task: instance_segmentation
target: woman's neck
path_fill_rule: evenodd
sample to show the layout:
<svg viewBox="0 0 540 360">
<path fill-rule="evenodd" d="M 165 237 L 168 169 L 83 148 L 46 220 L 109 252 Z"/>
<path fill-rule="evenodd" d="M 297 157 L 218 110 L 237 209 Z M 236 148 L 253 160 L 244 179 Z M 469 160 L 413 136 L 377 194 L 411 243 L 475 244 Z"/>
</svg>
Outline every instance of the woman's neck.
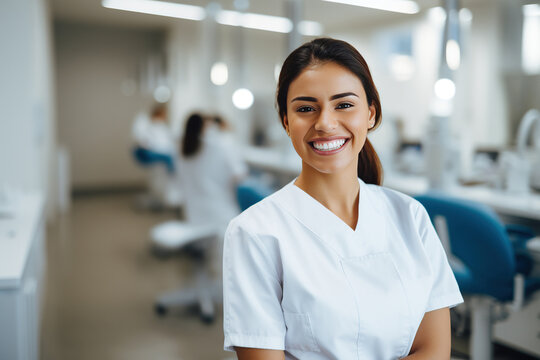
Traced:
<svg viewBox="0 0 540 360">
<path fill-rule="evenodd" d="M 296 185 L 331 211 L 340 218 L 352 228 L 355 229 L 358 217 L 359 185 L 356 169 L 348 169 L 338 173 L 330 174 L 322 173 L 303 163 L 303 168 L 301 173 L 295 182 Z"/>
</svg>

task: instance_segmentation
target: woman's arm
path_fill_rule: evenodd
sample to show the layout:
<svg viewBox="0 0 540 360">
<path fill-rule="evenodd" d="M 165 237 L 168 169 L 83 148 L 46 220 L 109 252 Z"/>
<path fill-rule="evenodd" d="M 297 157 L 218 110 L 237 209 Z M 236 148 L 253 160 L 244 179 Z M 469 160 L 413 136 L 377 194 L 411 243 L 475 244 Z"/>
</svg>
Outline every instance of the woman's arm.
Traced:
<svg viewBox="0 0 540 360">
<path fill-rule="evenodd" d="M 408 357 L 403 358 L 409 360 L 419 360 L 423 359 L 438 360 L 446 360 L 450 359 L 451 345 L 451 338 L 450 315 L 449 308 L 443 308 L 425 313 L 417 332 Z"/>
<path fill-rule="evenodd" d="M 238 360 L 285 360 L 284 350 L 272 350 L 251 348 L 235 347 L 235 350 L 237 354 Z"/>
</svg>

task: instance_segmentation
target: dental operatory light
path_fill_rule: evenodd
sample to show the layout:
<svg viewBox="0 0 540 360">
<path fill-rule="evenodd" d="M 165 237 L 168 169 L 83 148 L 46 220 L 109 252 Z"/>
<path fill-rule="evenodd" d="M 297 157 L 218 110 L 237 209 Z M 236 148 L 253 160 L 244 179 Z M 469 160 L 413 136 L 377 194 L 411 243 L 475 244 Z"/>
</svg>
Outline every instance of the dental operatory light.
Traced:
<svg viewBox="0 0 540 360">
<path fill-rule="evenodd" d="M 252 105 L 254 101 L 254 97 L 252 93 L 249 89 L 245 88 L 239 88 L 233 93 L 232 98 L 233 103 L 236 108 L 243 110 L 249 109 Z"/>
<path fill-rule="evenodd" d="M 452 70 L 456 70 L 459 68 L 460 64 L 460 49 L 459 45 L 457 41 L 453 39 L 451 39 L 447 41 L 446 46 L 446 60 L 448 67 Z"/>
<path fill-rule="evenodd" d="M 473 17 L 472 11 L 467 8 L 461 8 L 459 11 L 459 18 L 462 23 L 469 23 L 472 21 Z"/>
<path fill-rule="evenodd" d="M 206 13 L 203 7 L 176 3 L 153 0 L 102 0 L 102 6 L 108 8 L 135 12 L 183 19 L 192 20 L 202 20 L 206 17 Z"/>
<path fill-rule="evenodd" d="M 344 4 L 357 6 L 381 10 L 401 13 L 408 14 L 415 14 L 419 12 L 419 8 L 418 4 L 414 1 L 410 0 L 383 0 L 385 1 L 377 0 L 322 0 L 324 1 Z"/>
<path fill-rule="evenodd" d="M 192 20 L 202 20 L 206 18 L 207 14 L 206 10 L 200 6 L 191 5 L 154 0 L 102 0 L 102 6 L 107 8 L 164 16 Z M 291 32 L 293 27 L 291 20 L 285 17 L 267 15 L 228 10 L 219 10 L 215 15 L 216 21 L 220 24 L 283 33 Z M 309 36 L 318 36 L 324 33 L 323 27 L 320 23 L 313 21 L 302 21 L 299 25 L 299 30 L 302 35 Z"/>
<path fill-rule="evenodd" d="M 211 70 L 210 77 L 213 84 L 220 86 L 226 84 L 228 80 L 228 68 L 226 64 L 222 62 L 217 62 L 212 66 Z"/>
<path fill-rule="evenodd" d="M 451 100 L 455 96 L 456 88 L 455 83 L 451 80 L 447 78 L 442 78 L 437 80 L 434 86 L 434 90 L 435 94 L 439 99 L 444 100 Z"/>
<path fill-rule="evenodd" d="M 165 103 L 170 100 L 171 95 L 171 91 L 170 88 L 164 85 L 160 85 L 154 90 L 153 95 L 156 102 L 161 103 Z"/>
<path fill-rule="evenodd" d="M 446 19 L 446 13 L 443 7 L 439 6 L 431 8 L 427 11 L 427 15 L 429 22 L 436 24 L 443 24 Z"/>
</svg>

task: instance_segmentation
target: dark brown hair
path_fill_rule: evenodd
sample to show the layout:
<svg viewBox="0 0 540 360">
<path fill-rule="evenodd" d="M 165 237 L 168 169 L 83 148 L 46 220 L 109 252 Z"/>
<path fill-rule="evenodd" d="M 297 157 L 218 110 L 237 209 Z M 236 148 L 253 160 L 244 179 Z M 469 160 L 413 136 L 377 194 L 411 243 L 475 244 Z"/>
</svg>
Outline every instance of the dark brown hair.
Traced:
<svg viewBox="0 0 540 360">
<path fill-rule="evenodd" d="M 318 38 L 299 47 L 288 56 L 283 65 L 279 77 L 276 96 L 278 112 L 284 127 L 284 118 L 287 114 L 287 96 L 290 84 L 309 66 L 318 63 L 333 62 L 346 68 L 358 77 L 362 82 L 366 95 L 368 105 L 375 107 L 375 124 L 370 130 L 374 129 L 381 123 L 381 106 L 378 92 L 373 81 L 368 65 L 360 53 L 352 46 L 346 42 L 329 38 Z M 367 138 L 365 143 L 359 155 L 358 166 L 358 177 L 367 183 L 380 185 L 382 181 L 383 170 L 379 158 L 370 142 Z"/>
<path fill-rule="evenodd" d="M 195 155 L 199 150 L 201 146 L 203 129 L 204 125 L 204 121 L 203 117 L 199 114 L 195 113 L 195 114 L 190 115 L 187 121 L 182 143 L 182 154 L 186 157 L 190 157 Z"/>
</svg>

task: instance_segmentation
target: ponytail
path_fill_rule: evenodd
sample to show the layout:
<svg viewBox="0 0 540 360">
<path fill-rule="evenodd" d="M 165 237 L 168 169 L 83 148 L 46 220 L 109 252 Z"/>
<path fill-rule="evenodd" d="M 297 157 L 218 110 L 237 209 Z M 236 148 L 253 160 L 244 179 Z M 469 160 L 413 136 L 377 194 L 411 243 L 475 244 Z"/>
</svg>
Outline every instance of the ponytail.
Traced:
<svg viewBox="0 0 540 360">
<path fill-rule="evenodd" d="M 368 184 L 382 185 L 383 171 L 382 165 L 378 156 L 370 141 L 366 138 L 365 144 L 359 154 L 358 163 L 358 177 Z"/>
</svg>

